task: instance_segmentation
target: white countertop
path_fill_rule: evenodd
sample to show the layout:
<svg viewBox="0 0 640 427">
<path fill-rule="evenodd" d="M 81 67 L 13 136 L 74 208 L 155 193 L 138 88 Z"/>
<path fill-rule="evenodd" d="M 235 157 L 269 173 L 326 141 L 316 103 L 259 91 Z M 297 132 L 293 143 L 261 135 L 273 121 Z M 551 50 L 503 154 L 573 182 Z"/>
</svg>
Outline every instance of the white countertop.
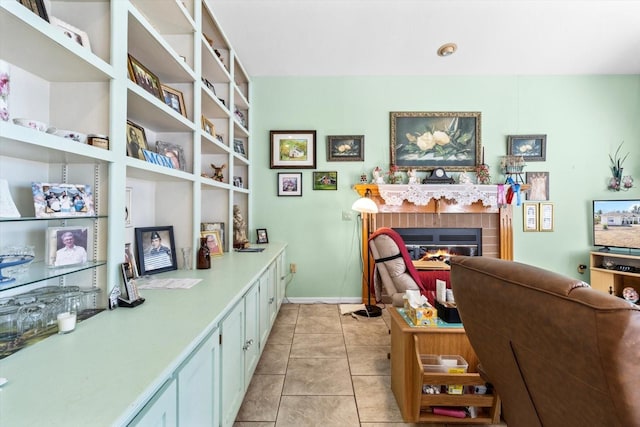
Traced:
<svg viewBox="0 0 640 427">
<path fill-rule="evenodd" d="M 22 350 L 0 361 L 0 377 L 6 377 L 9 382 L 0 389 L 0 426 L 102 426 L 127 424 L 162 385 L 200 341 L 216 328 L 228 308 L 234 304 L 286 247 L 284 243 L 269 243 L 261 253 L 226 253 L 221 257 L 212 259 L 212 270 L 180 270 L 161 274 L 157 277 L 203 278 L 202 282 L 189 289 L 147 290 L 140 292 L 146 300 L 142 306 L 105 311 L 79 324 L 74 332 L 66 335 L 55 335 Z"/>
</svg>

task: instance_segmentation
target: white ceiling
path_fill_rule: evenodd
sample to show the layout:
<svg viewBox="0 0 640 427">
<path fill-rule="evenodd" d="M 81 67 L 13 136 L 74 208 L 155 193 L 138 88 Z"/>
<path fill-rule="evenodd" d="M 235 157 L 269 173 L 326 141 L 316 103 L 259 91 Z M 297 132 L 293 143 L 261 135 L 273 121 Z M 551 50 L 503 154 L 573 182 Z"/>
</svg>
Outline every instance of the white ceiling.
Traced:
<svg viewBox="0 0 640 427">
<path fill-rule="evenodd" d="M 329 0 L 210 0 L 215 15 L 250 76 L 437 75 L 537 75 L 560 74 L 640 74 L 640 0 Z M 443 59 L 436 54 L 437 48 L 447 42 L 458 43 L 458 52 Z"/>
</svg>

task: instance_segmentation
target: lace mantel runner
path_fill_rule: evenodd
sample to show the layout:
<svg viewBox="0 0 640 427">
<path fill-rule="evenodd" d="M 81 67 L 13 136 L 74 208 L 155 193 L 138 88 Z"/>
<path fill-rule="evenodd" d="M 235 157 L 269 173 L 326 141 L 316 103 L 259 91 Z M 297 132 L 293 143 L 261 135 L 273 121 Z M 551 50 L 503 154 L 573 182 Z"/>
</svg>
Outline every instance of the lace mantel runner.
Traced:
<svg viewBox="0 0 640 427">
<path fill-rule="evenodd" d="M 445 185 L 431 184 L 422 185 L 414 184 L 409 185 L 387 184 L 382 185 L 378 185 L 379 194 L 387 205 L 400 206 L 405 200 L 419 206 L 427 205 L 431 199 L 438 199 L 442 198 L 454 201 L 460 205 L 467 206 L 479 201 L 486 207 L 493 207 L 497 206 L 497 197 L 498 189 L 496 185 L 443 184 Z"/>
</svg>

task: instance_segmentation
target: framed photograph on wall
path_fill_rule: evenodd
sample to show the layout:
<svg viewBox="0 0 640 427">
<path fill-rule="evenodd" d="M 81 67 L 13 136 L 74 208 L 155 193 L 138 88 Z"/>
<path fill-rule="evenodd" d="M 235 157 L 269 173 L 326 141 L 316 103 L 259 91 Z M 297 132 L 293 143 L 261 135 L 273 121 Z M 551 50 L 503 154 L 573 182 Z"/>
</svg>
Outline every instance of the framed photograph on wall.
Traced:
<svg viewBox="0 0 640 427">
<path fill-rule="evenodd" d="M 223 246 L 221 238 L 219 232 L 216 230 L 212 231 L 201 231 L 201 238 L 206 238 L 206 244 L 209 250 L 210 256 L 222 256 L 224 251 L 223 250 Z"/>
<path fill-rule="evenodd" d="M 278 191 L 278 196 L 302 196 L 302 173 L 278 173 L 277 179 Z"/>
<path fill-rule="evenodd" d="M 162 84 L 161 85 L 162 92 L 165 104 L 186 118 L 186 109 L 184 100 L 183 93 L 166 85 Z"/>
<path fill-rule="evenodd" d="M 153 274 L 177 269 L 177 264 L 173 230 L 173 226 L 163 226 L 159 227 L 149 227 L 135 228 L 135 237 L 140 275 Z"/>
<path fill-rule="evenodd" d="M 164 102 L 161 85 L 159 78 L 138 61 L 132 56 L 128 54 L 128 65 L 129 77 L 138 85 L 150 93 Z"/>
<path fill-rule="evenodd" d="M 527 232 L 538 231 L 538 203 L 523 203 L 523 231 Z"/>
<path fill-rule="evenodd" d="M 279 168 L 300 169 L 315 169 L 316 165 L 316 130 L 297 131 L 273 130 L 270 131 L 271 149 L 271 158 L 270 167 L 273 169 Z"/>
<path fill-rule="evenodd" d="M 51 15 L 50 19 L 50 23 L 57 28 L 66 36 L 87 49 L 91 50 L 90 41 L 87 33 Z"/>
<path fill-rule="evenodd" d="M 507 142 L 507 154 L 518 156 L 522 156 L 525 162 L 538 161 L 546 161 L 546 135 L 509 135 Z"/>
<path fill-rule="evenodd" d="M 40 218 L 67 217 L 90 216 L 95 216 L 92 186 L 88 184 L 43 183 L 37 182 L 32 182 L 32 192 L 34 201 L 35 217 Z"/>
<path fill-rule="evenodd" d="M 540 222 L 539 227 L 539 231 L 546 232 L 550 232 L 554 230 L 554 207 L 553 203 L 545 202 L 541 202 L 539 208 Z"/>
<path fill-rule="evenodd" d="M 146 160 L 144 154 L 144 150 L 148 150 L 147 142 L 144 128 L 136 124 L 129 120 L 127 120 L 127 154 L 128 156 L 142 160 Z"/>
<path fill-rule="evenodd" d="M 526 192 L 526 196 L 527 200 L 538 201 L 545 201 L 549 200 L 549 172 L 526 172 L 525 175 L 526 184 L 530 185 L 530 189 Z"/>
<path fill-rule="evenodd" d="M 480 153 L 481 141 L 481 112 L 390 112 L 391 127 L 391 165 L 402 171 L 413 169 L 420 171 L 428 171 L 438 168 L 442 168 L 448 171 L 469 171 L 474 172 L 482 162 Z"/>
<path fill-rule="evenodd" d="M 327 172 L 313 171 L 313 190 L 337 190 L 337 171 Z"/>
<path fill-rule="evenodd" d="M 186 167 L 186 161 L 183 148 L 180 145 L 168 142 L 156 141 L 156 149 L 157 153 L 162 155 L 168 157 L 171 163 L 173 168 L 178 170 L 185 171 Z"/>
<path fill-rule="evenodd" d="M 364 135 L 355 135 L 350 136 L 327 136 L 327 161 L 364 161 Z"/>
<path fill-rule="evenodd" d="M 260 244 L 264 244 L 269 243 L 267 231 L 268 230 L 264 228 L 260 228 L 256 230 L 257 234 L 257 238 L 256 243 Z"/>
<path fill-rule="evenodd" d="M 91 236 L 87 227 L 51 227 L 47 229 L 46 264 L 51 267 L 59 267 L 83 264 L 87 262 L 90 258 L 88 254 L 87 249 L 91 247 Z"/>
</svg>

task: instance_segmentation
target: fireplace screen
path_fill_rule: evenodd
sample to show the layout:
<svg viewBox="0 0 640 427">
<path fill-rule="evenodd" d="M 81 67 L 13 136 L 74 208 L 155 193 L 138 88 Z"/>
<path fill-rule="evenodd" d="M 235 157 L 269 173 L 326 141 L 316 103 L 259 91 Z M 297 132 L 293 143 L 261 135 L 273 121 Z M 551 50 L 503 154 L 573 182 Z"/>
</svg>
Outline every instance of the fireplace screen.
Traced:
<svg viewBox="0 0 640 427">
<path fill-rule="evenodd" d="M 456 255 L 477 256 L 481 255 L 482 241 L 482 229 L 478 228 L 394 228 L 400 235 L 403 239 L 412 260 L 420 260 L 420 259 L 445 261 L 451 256 Z"/>
</svg>

